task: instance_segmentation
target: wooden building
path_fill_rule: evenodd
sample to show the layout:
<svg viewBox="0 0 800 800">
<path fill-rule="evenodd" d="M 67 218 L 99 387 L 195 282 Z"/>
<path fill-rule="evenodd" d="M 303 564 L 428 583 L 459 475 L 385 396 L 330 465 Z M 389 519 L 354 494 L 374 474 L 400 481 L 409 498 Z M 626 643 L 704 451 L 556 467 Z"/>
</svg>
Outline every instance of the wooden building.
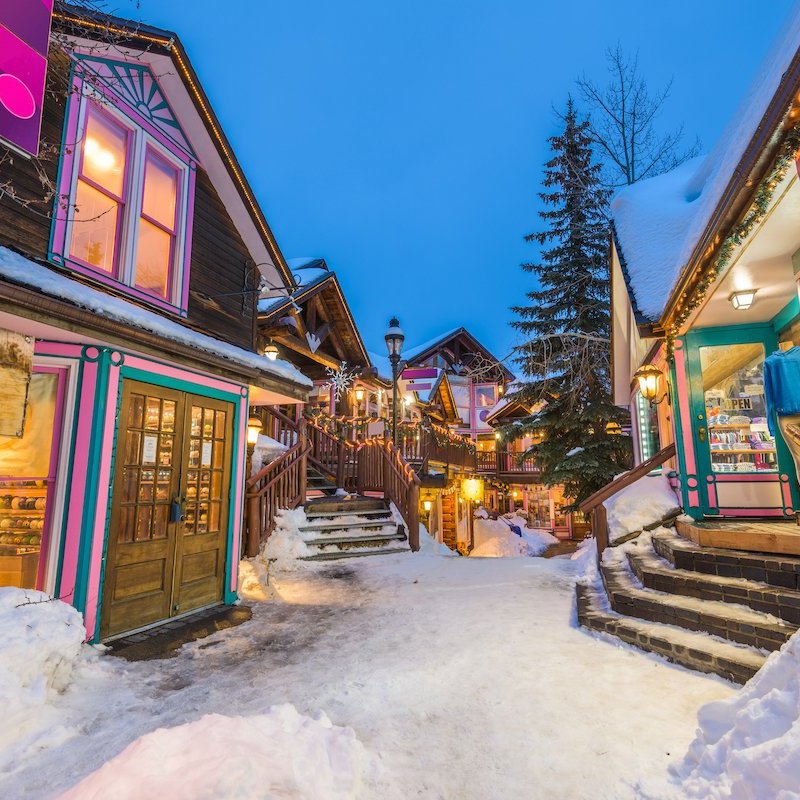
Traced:
<svg viewBox="0 0 800 800">
<path fill-rule="evenodd" d="M 174 33 L 101 15 L 61 10 L 53 15 L 58 44 L 51 44 L 40 158 L 9 157 L 3 147 L 0 201 L 0 334 L 7 357 L 2 360 L 5 424 L 0 425 L 0 582 L 38 588 L 75 605 L 83 614 L 90 640 L 103 641 L 215 604 L 235 602 L 242 519 L 246 427 L 251 403 L 292 404 L 305 402 L 312 382 L 285 359 L 270 360 L 258 353 L 256 301 L 262 281 L 291 293 L 296 289 L 292 275 L 182 45 Z"/>
</svg>

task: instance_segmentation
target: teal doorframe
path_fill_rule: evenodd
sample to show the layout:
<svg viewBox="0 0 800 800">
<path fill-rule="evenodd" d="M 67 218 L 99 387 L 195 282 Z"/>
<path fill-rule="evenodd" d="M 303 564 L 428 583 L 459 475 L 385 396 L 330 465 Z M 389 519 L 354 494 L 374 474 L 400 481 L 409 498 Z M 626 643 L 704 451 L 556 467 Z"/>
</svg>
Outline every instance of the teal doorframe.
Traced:
<svg viewBox="0 0 800 800">
<path fill-rule="evenodd" d="M 709 502 L 707 477 L 716 475 L 711 471 L 711 460 L 708 433 L 703 443 L 699 437 L 699 427 L 708 429 L 700 363 L 699 347 L 744 344 L 763 344 L 766 356 L 777 350 L 778 339 L 776 330 L 772 322 L 756 324 L 697 329 L 688 332 L 684 338 L 685 342 L 692 425 L 692 440 L 696 456 L 698 479 L 702 510 L 704 514 L 716 514 L 719 510 Z M 793 508 L 800 508 L 800 500 L 797 489 L 793 459 L 780 434 L 775 437 L 779 474 L 788 474 Z"/>
</svg>

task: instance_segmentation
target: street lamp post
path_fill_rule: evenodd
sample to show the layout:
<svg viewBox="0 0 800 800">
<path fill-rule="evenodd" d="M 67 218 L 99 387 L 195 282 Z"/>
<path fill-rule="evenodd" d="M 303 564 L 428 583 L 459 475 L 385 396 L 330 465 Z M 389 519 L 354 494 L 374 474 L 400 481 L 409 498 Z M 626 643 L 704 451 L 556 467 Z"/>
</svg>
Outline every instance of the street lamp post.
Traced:
<svg viewBox="0 0 800 800">
<path fill-rule="evenodd" d="M 392 438 L 394 443 L 397 444 L 397 417 L 398 395 L 398 371 L 404 338 L 405 338 L 397 318 L 393 317 L 389 323 L 389 328 L 385 335 L 385 340 L 392 369 L 392 389 L 393 393 L 392 414 Z"/>
</svg>

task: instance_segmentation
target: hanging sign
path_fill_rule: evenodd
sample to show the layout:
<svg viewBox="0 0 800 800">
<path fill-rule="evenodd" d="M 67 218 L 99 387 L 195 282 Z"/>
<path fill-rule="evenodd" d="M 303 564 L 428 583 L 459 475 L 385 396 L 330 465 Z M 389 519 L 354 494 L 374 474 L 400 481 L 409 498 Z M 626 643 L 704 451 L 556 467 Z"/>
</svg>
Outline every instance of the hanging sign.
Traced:
<svg viewBox="0 0 800 800">
<path fill-rule="evenodd" d="M 0 2 L 0 139 L 22 153 L 34 156 L 38 155 L 47 65 L 47 55 L 53 4 L 53 0 L 27 0 L 23 2 Z"/>
<path fill-rule="evenodd" d="M 0 329 L 0 384 L 3 388 L 3 401 L 0 405 L 0 436 L 22 437 L 23 433 L 27 406 L 29 386 L 31 378 L 34 343 L 33 338 L 10 331 Z"/>
</svg>

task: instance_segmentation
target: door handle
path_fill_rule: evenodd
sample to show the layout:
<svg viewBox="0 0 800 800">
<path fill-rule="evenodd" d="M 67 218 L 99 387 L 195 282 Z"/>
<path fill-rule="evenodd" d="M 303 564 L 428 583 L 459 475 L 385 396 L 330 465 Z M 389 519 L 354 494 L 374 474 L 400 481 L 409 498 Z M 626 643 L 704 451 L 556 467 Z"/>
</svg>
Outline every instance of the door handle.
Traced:
<svg viewBox="0 0 800 800">
<path fill-rule="evenodd" d="M 182 522 L 185 517 L 183 502 L 180 498 L 176 498 L 171 502 L 170 515 L 170 522 L 175 523 Z"/>
<path fill-rule="evenodd" d="M 702 426 L 698 428 L 698 437 L 700 442 L 705 442 L 706 440 L 706 428 Z"/>
</svg>

